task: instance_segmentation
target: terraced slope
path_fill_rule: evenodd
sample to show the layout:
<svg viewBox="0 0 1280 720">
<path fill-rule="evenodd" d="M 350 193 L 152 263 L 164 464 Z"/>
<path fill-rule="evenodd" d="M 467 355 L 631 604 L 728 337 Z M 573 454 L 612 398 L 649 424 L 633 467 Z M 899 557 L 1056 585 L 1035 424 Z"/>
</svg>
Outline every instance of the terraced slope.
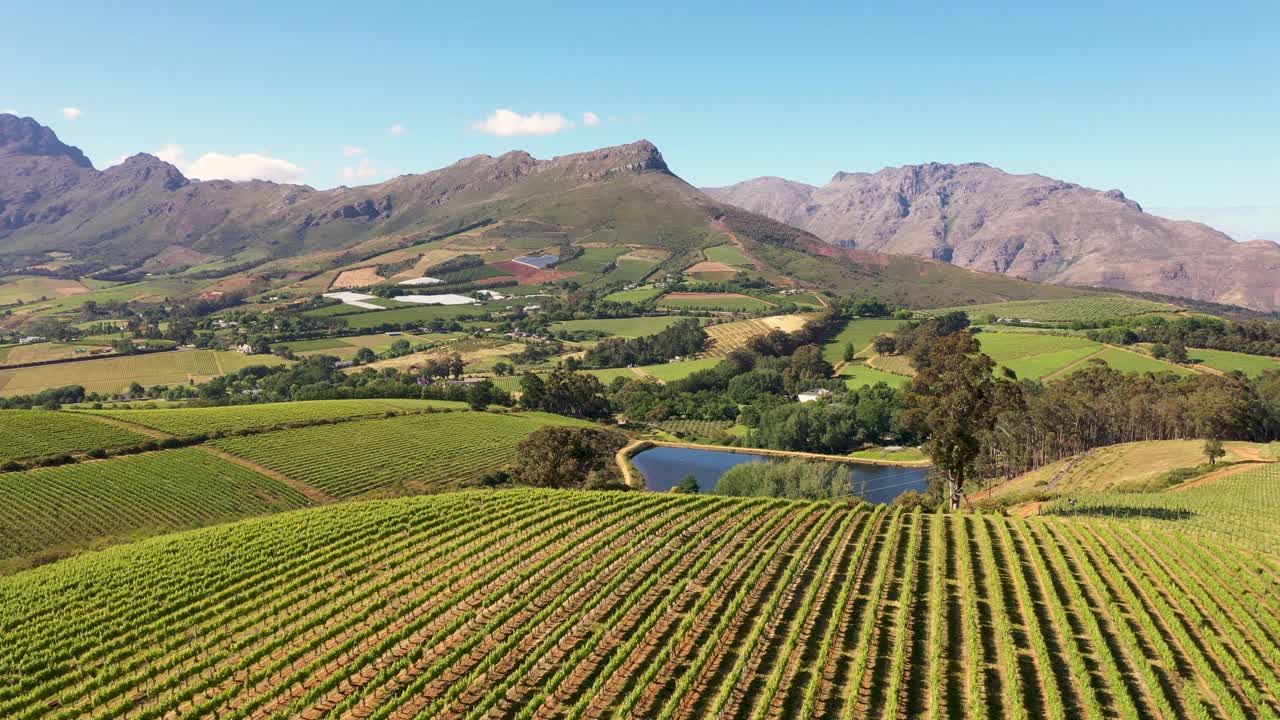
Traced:
<svg viewBox="0 0 1280 720">
<path fill-rule="evenodd" d="M 331 506 L 144 541 L 0 580 L 0 715 L 7 718 L 229 717 L 476 718 L 765 717 L 954 718 L 1269 717 L 1278 713 L 1280 604 L 1271 586 L 1277 559 L 1193 540 L 1169 528 L 1141 533 L 1119 522 L 918 514 L 833 504 L 638 493 L 514 491 L 479 492 Z"/>
<path fill-rule="evenodd" d="M 68 551 L 96 543 L 194 527 L 266 513 L 306 507 L 312 504 L 298 490 L 197 449 L 179 449 L 72 465 L 0 474 L 0 561 L 51 551 Z"/>
<path fill-rule="evenodd" d="M 446 491 L 472 484 L 485 474 L 514 462 L 517 444 L 531 432 L 550 424 L 587 424 L 560 416 L 542 413 L 510 413 L 450 412 L 322 425 L 215 441 L 216 447 L 321 490 L 340 499 L 378 494 Z"/>
</svg>

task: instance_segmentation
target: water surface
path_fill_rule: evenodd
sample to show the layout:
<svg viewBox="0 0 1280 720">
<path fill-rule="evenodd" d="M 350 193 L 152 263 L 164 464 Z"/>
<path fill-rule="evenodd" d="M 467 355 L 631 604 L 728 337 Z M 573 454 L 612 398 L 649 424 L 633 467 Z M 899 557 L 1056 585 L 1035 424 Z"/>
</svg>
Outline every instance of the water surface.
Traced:
<svg viewBox="0 0 1280 720">
<path fill-rule="evenodd" d="M 786 458 L 749 453 L 691 448 L 658 446 L 635 454 L 630 460 L 644 477 L 648 489 L 656 491 L 668 491 L 677 485 L 688 475 L 694 475 L 702 492 L 712 492 L 719 478 L 731 467 L 748 462 L 775 462 Z M 926 478 L 927 468 L 880 465 L 839 463 L 852 474 L 855 492 L 870 503 L 888 503 L 907 490 L 925 491 L 927 485 Z"/>
</svg>

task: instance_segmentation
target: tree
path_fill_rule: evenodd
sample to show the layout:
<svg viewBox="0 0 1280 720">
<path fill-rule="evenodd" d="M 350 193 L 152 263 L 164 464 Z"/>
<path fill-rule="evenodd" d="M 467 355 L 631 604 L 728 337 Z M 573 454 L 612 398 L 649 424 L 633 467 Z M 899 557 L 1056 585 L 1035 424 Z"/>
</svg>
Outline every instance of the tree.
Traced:
<svg viewBox="0 0 1280 720">
<path fill-rule="evenodd" d="M 357 364 L 366 364 L 376 360 L 376 355 L 372 349 L 367 347 L 362 347 L 355 354 L 354 359 Z"/>
<path fill-rule="evenodd" d="M 1168 358 L 1173 362 L 1180 364 L 1186 364 L 1189 360 L 1186 347 L 1182 340 L 1178 339 L 1174 339 L 1169 345 Z"/>
<path fill-rule="evenodd" d="M 602 488 L 620 486 L 621 472 L 615 460 L 616 453 L 628 443 L 627 437 L 617 432 L 593 428 L 578 428 L 553 426 L 542 428 L 528 435 L 518 446 L 517 461 L 513 474 L 520 483 L 537 487 L 556 488 Z"/>
<path fill-rule="evenodd" d="M 475 411 L 485 411 L 494 399 L 494 393 L 495 387 L 491 381 L 485 380 L 480 382 L 470 384 L 467 390 L 467 400 L 471 409 Z"/>
<path fill-rule="evenodd" d="M 1163 343 L 1156 343 L 1151 348 L 1151 355 L 1157 359 L 1163 359 L 1169 356 L 1170 349 L 1169 346 Z"/>
<path fill-rule="evenodd" d="M 1223 446 L 1222 441 L 1216 438 L 1210 438 L 1205 441 L 1203 451 L 1208 459 L 1211 466 L 1215 465 L 1218 458 L 1225 456 L 1226 452 Z"/>
<path fill-rule="evenodd" d="M 994 363 L 988 356 L 978 353 L 977 341 L 970 334 L 957 332 L 930 341 L 928 351 L 929 363 L 918 371 L 909 388 L 903 420 L 926 433 L 925 451 L 947 480 L 949 504 L 953 510 L 959 508 L 965 481 L 975 473 L 977 461 L 982 451 L 982 436 L 994 426 L 995 416 L 992 412 L 996 390 L 992 374 Z"/>
<path fill-rule="evenodd" d="M 849 362 L 853 360 L 856 354 L 854 346 L 850 343 L 846 343 L 844 347 L 842 357 L 845 362 Z"/>
<path fill-rule="evenodd" d="M 541 409 L 545 398 L 545 384 L 541 378 L 531 372 L 525 372 L 522 376 L 520 382 L 521 393 L 520 404 L 524 407 L 530 409 Z"/>
<path fill-rule="evenodd" d="M 500 376 L 512 375 L 514 370 L 512 365 L 504 361 L 499 361 L 494 364 L 492 369 L 495 375 Z"/>
<path fill-rule="evenodd" d="M 390 357 L 401 357 L 410 354 L 412 351 L 411 343 L 406 338 L 400 338 L 393 342 L 389 350 Z"/>
<path fill-rule="evenodd" d="M 673 490 L 673 492 L 683 494 L 700 494 L 700 487 L 696 477 L 692 474 L 687 474 L 682 480 Z"/>
<path fill-rule="evenodd" d="M 873 348 L 876 354 L 881 355 L 894 355 L 898 346 L 896 340 L 892 335 L 882 334 L 875 337 L 873 341 Z"/>
</svg>

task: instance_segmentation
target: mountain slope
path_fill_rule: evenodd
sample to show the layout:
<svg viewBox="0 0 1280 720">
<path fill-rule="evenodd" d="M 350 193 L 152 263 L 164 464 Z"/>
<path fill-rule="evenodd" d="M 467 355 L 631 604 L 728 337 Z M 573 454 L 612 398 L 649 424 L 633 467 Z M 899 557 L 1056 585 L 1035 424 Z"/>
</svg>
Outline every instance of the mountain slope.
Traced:
<svg viewBox="0 0 1280 720">
<path fill-rule="evenodd" d="M 1280 309 L 1280 245 L 1263 241 L 1240 243 L 1202 224 L 1167 220 L 1147 213 L 1117 190 L 1102 192 L 1037 175 L 1012 175 L 982 164 L 930 164 L 886 169 L 873 173 L 837 173 L 828 184 L 818 187 L 777 178 L 759 178 L 727 187 L 704 189 L 712 197 L 812 232 L 832 244 L 878 252 L 936 258 L 974 270 L 1006 274 L 1032 281 L 1142 291 L 1245 306 L 1268 311 Z"/>
<path fill-rule="evenodd" d="M 916 307 L 1073 295 L 1080 291 L 1044 287 L 997 275 L 975 273 L 919 258 L 890 258 L 873 253 L 840 251 L 806 232 L 713 200 L 672 173 L 655 146 L 646 141 L 543 160 L 517 150 L 497 157 L 472 156 L 440 170 L 403 176 L 375 185 L 319 191 L 306 186 L 270 183 L 189 180 L 175 167 L 143 153 L 105 171 L 96 170 L 80 152 L 31 119 L 0 114 L 0 273 L 35 265 L 53 251 L 69 253 L 72 271 L 82 273 L 110 267 L 160 273 L 182 271 L 184 265 L 202 265 L 201 278 L 236 275 L 241 287 L 278 287 L 280 282 L 330 270 L 477 225 L 485 225 L 484 235 L 521 247 L 589 243 L 656 246 L 670 254 L 662 269 L 674 273 L 701 259 L 701 248 L 734 239 L 759 260 L 759 270 L 839 292 L 871 294 Z"/>
</svg>

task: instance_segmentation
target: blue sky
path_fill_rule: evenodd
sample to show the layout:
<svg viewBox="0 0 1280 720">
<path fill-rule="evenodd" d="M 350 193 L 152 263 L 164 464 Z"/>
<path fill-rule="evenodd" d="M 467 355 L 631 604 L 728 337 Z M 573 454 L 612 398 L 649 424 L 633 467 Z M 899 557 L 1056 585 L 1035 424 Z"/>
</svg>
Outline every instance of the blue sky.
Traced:
<svg viewBox="0 0 1280 720">
<path fill-rule="evenodd" d="M 649 138 L 659 146 L 675 172 L 696 185 L 725 184 L 766 174 L 823 184 L 836 170 L 863 171 L 926 161 L 984 161 L 1012 172 L 1036 172 L 1103 189 L 1118 187 L 1147 207 L 1187 216 L 1234 217 L 1238 234 L 1280 237 L 1280 3 L 1026 3 L 766 3 L 424 3 L 312 3 L 304 8 L 269 2 L 175 3 L 31 3 L 8 9 L 0 58 L 0 109 L 33 116 L 85 151 L 100 168 L 136 151 L 163 152 L 191 174 L 255 174 L 325 187 L 377 181 L 397 172 L 423 172 L 471 155 L 521 148 L 543 157 Z M 519 115 L 489 123 L 500 108 Z"/>
</svg>

